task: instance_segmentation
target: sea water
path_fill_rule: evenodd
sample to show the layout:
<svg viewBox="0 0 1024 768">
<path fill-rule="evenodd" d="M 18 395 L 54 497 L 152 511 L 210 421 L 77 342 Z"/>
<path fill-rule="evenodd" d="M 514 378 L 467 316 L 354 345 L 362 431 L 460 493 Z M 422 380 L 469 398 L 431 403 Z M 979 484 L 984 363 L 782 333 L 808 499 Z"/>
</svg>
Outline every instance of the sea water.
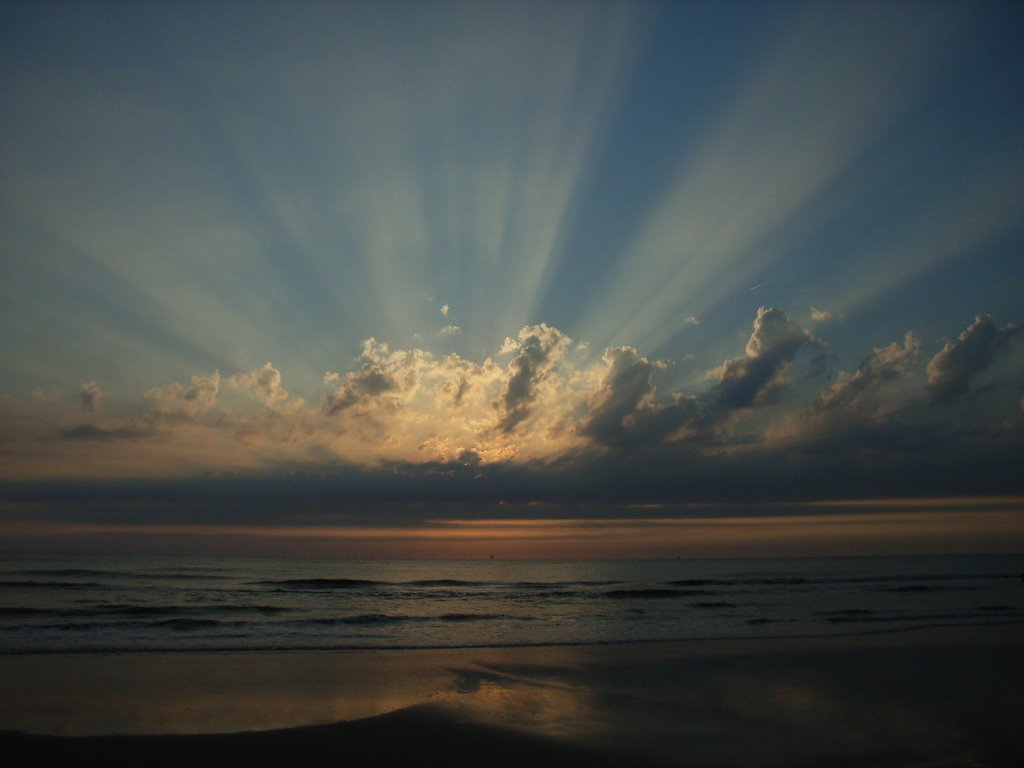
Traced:
<svg viewBox="0 0 1024 768">
<path fill-rule="evenodd" d="M 873 632 L 932 626 L 1024 622 L 1024 555 L 799 559 L 613 561 L 414 561 L 5 555 L 0 560 L 0 653 L 282 650 L 378 648 L 420 648 L 605 643 L 698 638 L 745 638 Z"/>
</svg>

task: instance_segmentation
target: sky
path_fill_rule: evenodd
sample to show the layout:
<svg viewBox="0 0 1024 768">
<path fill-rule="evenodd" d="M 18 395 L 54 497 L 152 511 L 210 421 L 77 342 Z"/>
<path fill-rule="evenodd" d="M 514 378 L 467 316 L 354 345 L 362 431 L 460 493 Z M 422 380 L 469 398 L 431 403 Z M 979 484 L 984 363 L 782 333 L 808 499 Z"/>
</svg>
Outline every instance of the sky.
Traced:
<svg viewBox="0 0 1024 768">
<path fill-rule="evenodd" d="M 175 552 L 395 557 L 685 557 L 1024 551 L 1024 10 L 1019 3 L 503 2 L 7 2 L 0 16 L 0 549 Z"/>
</svg>

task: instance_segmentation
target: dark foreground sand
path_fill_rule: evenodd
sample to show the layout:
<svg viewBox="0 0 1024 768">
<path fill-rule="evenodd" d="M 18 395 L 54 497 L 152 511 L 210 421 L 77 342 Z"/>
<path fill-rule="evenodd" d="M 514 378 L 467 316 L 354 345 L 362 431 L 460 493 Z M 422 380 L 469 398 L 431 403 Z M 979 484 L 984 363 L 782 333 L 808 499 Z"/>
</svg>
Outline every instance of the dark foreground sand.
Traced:
<svg viewBox="0 0 1024 768">
<path fill-rule="evenodd" d="M 93 759 L 107 765 L 278 765 L 543 766 L 566 765 L 791 766 L 1015 766 L 1024 763 L 1024 625 L 952 628 L 854 637 L 743 641 L 703 641 L 584 647 L 258 654 L 152 654 L 0 657 L 0 754 L 20 765 L 53 765 Z"/>
</svg>

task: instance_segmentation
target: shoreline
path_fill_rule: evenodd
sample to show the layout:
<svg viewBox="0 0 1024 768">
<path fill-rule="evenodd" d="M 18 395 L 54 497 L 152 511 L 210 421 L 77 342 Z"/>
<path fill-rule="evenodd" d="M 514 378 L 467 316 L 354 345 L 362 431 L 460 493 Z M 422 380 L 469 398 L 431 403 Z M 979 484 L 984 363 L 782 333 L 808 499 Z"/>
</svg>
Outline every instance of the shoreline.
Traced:
<svg viewBox="0 0 1024 768">
<path fill-rule="evenodd" d="M 704 639 L 585 645 L 396 650 L 17 655 L 0 657 L 0 728 L 4 750 L 32 744 L 35 750 L 102 749 L 128 749 L 146 739 L 164 739 L 186 752 L 208 738 L 232 741 L 231 750 L 253 750 L 253 739 L 307 740 L 313 750 L 362 749 L 367 760 L 373 756 L 373 738 L 389 742 L 408 730 L 435 752 L 451 739 L 477 744 L 507 740 L 507 750 L 526 749 L 538 765 L 587 754 L 586 764 L 635 763 L 694 766 L 833 764 L 911 765 L 929 760 L 936 764 L 1012 765 L 1024 757 L 1024 737 L 1017 734 L 1024 703 L 1017 681 L 1024 678 L 1024 627 L 1020 624 L 991 624 L 793 638 Z M 480 755 L 449 749 L 448 765 L 479 763 Z M 386 761 L 401 765 L 404 756 L 395 752 Z M 312 739 L 309 728 L 332 734 Z"/>
<path fill-rule="evenodd" d="M 713 643 L 791 641 L 874 636 L 963 629 L 979 629 L 1018 626 L 1024 627 L 1024 619 L 998 621 L 922 624 L 916 626 L 857 630 L 839 633 L 813 633 L 768 635 L 757 637 L 738 635 L 611 640 L 521 643 L 496 644 L 476 643 L 438 646 L 408 645 L 379 646 L 361 645 L 274 647 L 246 646 L 230 648 L 174 647 L 130 648 L 86 648 L 26 650 L 0 650 L 0 660 L 7 658 L 53 656 L 89 656 L 154 655 L 319 654 L 373 652 L 469 651 L 479 650 L 609 647 L 657 644 Z"/>
</svg>

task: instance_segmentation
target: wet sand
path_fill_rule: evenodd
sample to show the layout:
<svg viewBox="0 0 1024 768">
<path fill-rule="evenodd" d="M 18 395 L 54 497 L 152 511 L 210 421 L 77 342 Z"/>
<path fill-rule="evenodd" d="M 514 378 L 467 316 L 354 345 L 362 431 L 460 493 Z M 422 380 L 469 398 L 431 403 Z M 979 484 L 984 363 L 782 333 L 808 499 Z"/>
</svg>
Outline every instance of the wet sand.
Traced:
<svg viewBox="0 0 1024 768">
<path fill-rule="evenodd" d="M 114 764 L 280 765 L 297 758 L 304 763 L 411 765 L 554 765 L 805 766 L 820 765 L 923 766 L 1010 766 L 1024 760 L 1024 693 L 1024 625 L 952 628 L 845 637 L 677 642 L 600 646 L 310 653 L 142 654 L 1 657 L 0 752 L 42 766 L 84 759 Z"/>
</svg>

